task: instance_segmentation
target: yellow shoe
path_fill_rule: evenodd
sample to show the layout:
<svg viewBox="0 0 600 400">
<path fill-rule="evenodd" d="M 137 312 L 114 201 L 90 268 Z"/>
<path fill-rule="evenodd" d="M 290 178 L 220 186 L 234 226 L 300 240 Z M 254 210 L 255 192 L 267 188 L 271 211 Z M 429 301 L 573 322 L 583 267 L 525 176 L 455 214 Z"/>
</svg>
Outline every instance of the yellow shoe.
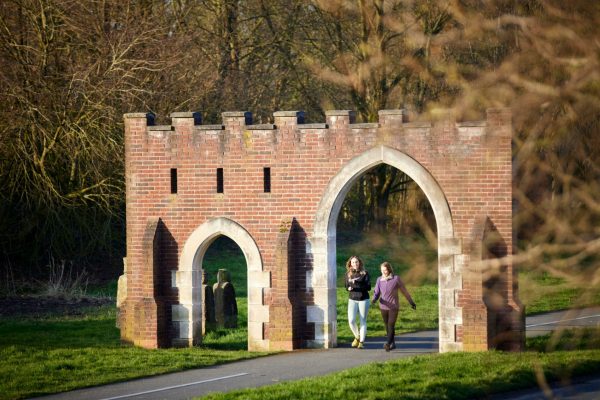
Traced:
<svg viewBox="0 0 600 400">
<path fill-rule="evenodd" d="M 363 343 L 364 342 L 359 342 L 357 346 L 357 349 L 362 349 L 364 348 Z"/>
<path fill-rule="evenodd" d="M 360 343 L 359 340 L 360 339 L 355 338 L 352 343 L 351 346 L 354 348 L 358 347 L 359 343 Z"/>
</svg>

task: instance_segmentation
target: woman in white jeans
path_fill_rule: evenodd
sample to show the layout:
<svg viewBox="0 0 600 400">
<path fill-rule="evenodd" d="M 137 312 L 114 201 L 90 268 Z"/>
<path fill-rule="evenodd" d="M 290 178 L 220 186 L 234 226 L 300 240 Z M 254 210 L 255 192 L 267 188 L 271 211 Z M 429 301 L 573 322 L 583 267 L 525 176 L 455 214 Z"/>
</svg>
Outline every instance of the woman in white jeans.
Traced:
<svg viewBox="0 0 600 400">
<path fill-rule="evenodd" d="M 365 346 L 363 344 L 366 337 L 367 327 L 367 317 L 370 303 L 369 292 L 371 288 L 369 273 L 364 269 L 363 261 L 358 256 L 351 256 L 346 263 L 345 286 L 349 292 L 348 311 L 348 321 L 355 338 L 352 343 L 352 347 L 361 349 Z M 360 329 L 357 322 L 357 314 L 360 321 Z"/>
</svg>

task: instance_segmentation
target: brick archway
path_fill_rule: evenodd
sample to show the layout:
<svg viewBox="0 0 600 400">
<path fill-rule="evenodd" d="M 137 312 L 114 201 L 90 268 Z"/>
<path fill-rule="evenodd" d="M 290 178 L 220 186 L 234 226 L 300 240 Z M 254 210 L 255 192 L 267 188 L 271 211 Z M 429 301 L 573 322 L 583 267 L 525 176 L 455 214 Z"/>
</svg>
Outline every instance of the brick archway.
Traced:
<svg viewBox="0 0 600 400">
<path fill-rule="evenodd" d="M 312 277 L 312 284 L 315 294 L 315 304 L 308 308 L 309 321 L 315 324 L 315 344 L 319 347 L 336 347 L 336 222 L 343 202 L 348 192 L 358 177 L 368 170 L 380 164 L 387 164 L 404 172 L 418 184 L 430 202 L 436 219 L 438 236 L 438 277 L 446 276 L 452 267 L 452 261 L 443 255 L 452 254 L 452 240 L 454 231 L 450 209 L 442 189 L 427 169 L 409 156 L 397 150 L 384 146 L 377 146 L 349 161 L 330 181 L 318 207 L 315 220 L 313 240 L 314 270 Z M 455 326 L 461 323 L 461 314 L 458 308 L 450 306 L 439 307 L 440 319 L 440 350 L 445 351 L 456 346 L 451 337 L 445 336 L 443 332 L 454 331 Z M 444 285 L 449 281 L 439 278 L 439 294 L 454 290 Z M 462 279 L 460 271 L 455 271 L 458 279 Z"/>
<path fill-rule="evenodd" d="M 172 341 L 174 345 L 193 345 L 201 343 L 201 312 L 202 292 L 201 288 L 202 264 L 205 253 L 212 243 L 221 235 L 226 236 L 235 242 L 242 251 L 245 257 L 248 271 L 248 346 L 250 350 L 263 350 L 268 348 L 268 343 L 262 338 L 263 324 L 269 321 L 269 308 L 263 304 L 262 296 L 256 296 L 269 286 L 269 275 L 263 271 L 262 259 L 258 247 L 250 235 L 242 226 L 230 219 L 221 217 L 212 219 L 204 223 L 193 231 L 185 243 L 181 255 L 178 269 L 174 274 L 174 287 L 178 288 L 179 296 L 179 304 L 172 305 L 173 324 L 176 334 Z"/>
<path fill-rule="evenodd" d="M 249 272 L 249 349 L 288 350 L 304 347 L 331 347 L 336 345 L 335 304 L 335 220 L 348 189 L 359 174 L 378 164 L 386 163 L 407 173 L 422 189 L 434 209 L 438 232 L 439 327 L 440 351 L 485 350 L 491 346 L 490 335 L 499 330 L 487 324 L 497 323 L 511 334 L 510 348 L 522 347 L 524 327 L 512 263 L 512 224 L 511 111 L 490 108 L 484 121 L 406 122 L 403 110 L 380 110 L 378 123 L 355 124 L 353 111 L 342 110 L 327 111 L 325 123 L 305 124 L 302 111 L 276 111 L 272 124 L 253 124 L 250 112 L 225 112 L 222 125 L 203 125 L 199 113 L 172 113 L 170 125 L 154 125 L 154 115 L 141 113 L 125 114 L 127 261 L 124 277 L 119 282 L 124 293 L 119 313 L 122 340 L 147 347 L 190 345 L 198 342 L 200 291 L 201 260 L 207 247 L 220 234 L 234 239 L 246 256 Z M 507 252 L 499 284 L 483 286 L 479 265 L 483 252 L 472 251 L 482 239 L 475 233 L 482 231 L 480 215 L 487 215 Z M 490 310 L 483 297 L 490 290 L 506 290 L 504 309 Z"/>
</svg>

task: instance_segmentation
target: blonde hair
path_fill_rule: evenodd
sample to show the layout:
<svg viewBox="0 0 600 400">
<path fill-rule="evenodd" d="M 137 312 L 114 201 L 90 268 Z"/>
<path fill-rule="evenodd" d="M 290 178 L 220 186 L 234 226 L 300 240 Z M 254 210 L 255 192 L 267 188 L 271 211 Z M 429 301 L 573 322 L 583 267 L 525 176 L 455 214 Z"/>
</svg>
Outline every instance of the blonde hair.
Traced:
<svg viewBox="0 0 600 400">
<path fill-rule="evenodd" d="M 391 264 L 390 263 L 386 261 L 381 264 L 380 267 L 382 267 L 386 268 L 389 274 L 392 275 L 394 274 L 393 268 Z"/>
<path fill-rule="evenodd" d="M 362 260 L 357 256 L 352 255 L 347 261 L 346 264 L 346 270 L 348 275 L 352 274 L 351 273 L 351 262 L 353 258 L 356 258 L 358 260 L 359 264 L 359 270 L 364 270 L 364 268 Z"/>
</svg>

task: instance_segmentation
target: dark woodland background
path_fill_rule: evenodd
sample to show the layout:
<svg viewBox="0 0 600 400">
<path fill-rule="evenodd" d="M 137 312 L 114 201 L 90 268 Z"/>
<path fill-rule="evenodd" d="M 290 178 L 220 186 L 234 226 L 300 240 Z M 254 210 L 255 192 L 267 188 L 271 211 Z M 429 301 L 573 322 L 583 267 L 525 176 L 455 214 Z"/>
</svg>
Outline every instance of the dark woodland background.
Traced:
<svg viewBox="0 0 600 400">
<path fill-rule="evenodd" d="M 413 121 L 452 117 L 458 120 L 483 120 L 487 107 L 511 107 L 514 117 L 515 264 L 600 286 L 598 259 L 600 251 L 600 31 L 600 1 L 504 0 L 405 1 L 363 0 L 352 1 L 182 0 L 5 0 L 0 3 L 0 276 L 1 292 L 20 291 L 31 278 L 46 279 L 56 265 L 67 265 L 70 273 L 99 280 L 117 278 L 125 252 L 123 113 L 151 111 L 164 121 L 172 111 L 201 111 L 205 123 L 219 123 L 221 111 L 251 110 L 257 123 L 269 123 L 275 110 L 304 110 L 309 122 L 323 122 L 325 109 L 353 109 L 361 122 L 377 121 L 377 110 L 405 108 Z M 338 222 L 340 231 L 362 234 L 386 232 L 435 238 L 435 225 L 426 198 L 403 172 L 382 165 L 364 174 L 347 197 Z"/>
</svg>

